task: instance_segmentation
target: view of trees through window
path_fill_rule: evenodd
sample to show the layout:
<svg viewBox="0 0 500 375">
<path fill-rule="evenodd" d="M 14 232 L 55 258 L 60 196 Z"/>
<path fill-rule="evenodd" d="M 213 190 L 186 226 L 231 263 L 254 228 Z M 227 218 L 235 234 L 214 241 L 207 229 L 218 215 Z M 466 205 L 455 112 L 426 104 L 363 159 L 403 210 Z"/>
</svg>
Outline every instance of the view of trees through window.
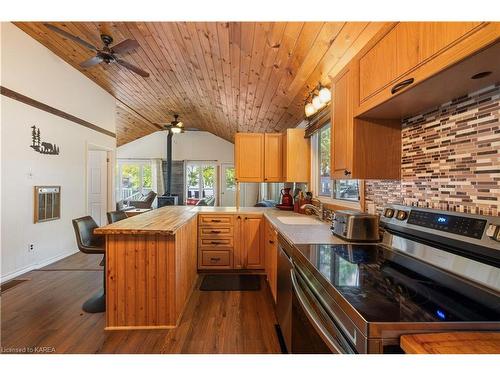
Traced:
<svg viewBox="0 0 500 375">
<path fill-rule="evenodd" d="M 118 169 L 119 183 L 117 187 L 119 192 L 119 200 L 136 199 L 141 194 L 146 194 L 152 190 L 152 170 L 151 163 L 137 162 L 135 163 L 131 162 L 129 163 L 118 163 Z"/>
<path fill-rule="evenodd" d="M 332 192 L 331 187 L 330 162 L 330 158 L 331 148 L 330 126 L 329 124 L 320 129 L 318 139 L 319 145 L 319 195 L 324 196 L 330 197 Z"/>
<path fill-rule="evenodd" d="M 215 202 L 216 168 L 216 165 L 210 165 L 199 162 L 188 162 L 186 168 L 187 189 L 186 204 L 189 205 L 197 205 L 195 204 L 214 206 Z"/>
</svg>

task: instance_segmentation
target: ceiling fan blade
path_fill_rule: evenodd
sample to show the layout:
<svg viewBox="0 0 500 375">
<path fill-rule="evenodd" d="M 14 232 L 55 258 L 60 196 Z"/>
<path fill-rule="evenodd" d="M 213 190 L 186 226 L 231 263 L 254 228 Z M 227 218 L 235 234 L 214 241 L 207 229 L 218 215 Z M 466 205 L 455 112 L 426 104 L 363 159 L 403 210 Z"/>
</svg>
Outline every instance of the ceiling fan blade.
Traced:
<svg viewBox="0 0 500 375">
<path fill-rule="evenodd" d="M 128 69 L 139 75 L 143 77 L 149 77 L 149 73 L 131 64 L 126 61 L 119 59 L 115 59 L 115 60 L 119 65 L 123 66 Z"/>
<path fill-rule="evenodd" d="M 103 58 L 99 56 L 95 56 L 79 64 L 81 68 L 88 68 L 96 65 L 102 62 L 103 60 Z"/>
<path fill-rule="evenodd" d="M 139 47 L 139 43 L 135 40 L 129 39 L 127 39 L 117 44 L 111 48 L 112 52 L 115 53 L 121 54 L 127 52 L 127 51 L 135 49 Z"/>
<path fill-rule="evenodd" d="M 72 40 L 78 43 L 91 50 L 98 51 L 98 48 L 89 43 L 84 40 L 65 31 L 53 25 L 44 22 L 44 26 L 62 35 L 67 38 Z"/>
</svg>

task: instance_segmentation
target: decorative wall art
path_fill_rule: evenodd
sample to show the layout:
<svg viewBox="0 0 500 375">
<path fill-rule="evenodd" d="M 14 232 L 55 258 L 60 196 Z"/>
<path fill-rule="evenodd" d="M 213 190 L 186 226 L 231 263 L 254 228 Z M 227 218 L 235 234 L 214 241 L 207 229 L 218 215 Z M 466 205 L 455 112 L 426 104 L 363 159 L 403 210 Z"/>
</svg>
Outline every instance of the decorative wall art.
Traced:
<svg viewBox="0 0 500 375">
<path fill-rule="evenodd" d="M 33 125 L 31 128 L 32 130 L 32 145 L 29 146 L 36 151 L 42 154 L 55 155 L 59 155 L 59 147 L 55 144 L 50 143 L 41 141 L 40 129 Z"/>
</svg>

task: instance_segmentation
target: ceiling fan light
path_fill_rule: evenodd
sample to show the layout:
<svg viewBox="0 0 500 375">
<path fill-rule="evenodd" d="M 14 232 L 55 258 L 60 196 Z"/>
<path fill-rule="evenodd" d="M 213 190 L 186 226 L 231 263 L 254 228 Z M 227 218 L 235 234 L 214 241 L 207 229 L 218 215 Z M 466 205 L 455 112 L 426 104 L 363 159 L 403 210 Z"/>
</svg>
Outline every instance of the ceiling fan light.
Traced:
<svg viewBox="0 0 500 375">
<path fill-rule="evenodd" d="M 182 132 L 182 129 L 179 127 L 171 127 L 170 130 L 173 134 L 178 134 Z"/>
<path fill-rule="evenodd" d="M 314 96 L 312 102 L 312 104 L 314 108 L 316 111 L 320 109 L 324 106 L 324 103 L 320 100 L 319 96 Z"/>
<path fill-rule="evenodd" d="M 179 121 L 176 125 L 176 127 L 182 128 L 184 126 L 182 121 Z"/>
<path fill-rule="evenodd" d="M 306 117 L 309 117 L 313 115 L 316 111 L 315 107 L 310 103 L 307 103 L 305 107 L 305 113 Z"/>
<path fill-rule="evenodd" d="M 319 94 L 320 101 L 323 103 L 328 103 L 331 99 L 331 94 L 330 90 L 326 87 L 324 87 L 320 89 Z"/>
</svg>

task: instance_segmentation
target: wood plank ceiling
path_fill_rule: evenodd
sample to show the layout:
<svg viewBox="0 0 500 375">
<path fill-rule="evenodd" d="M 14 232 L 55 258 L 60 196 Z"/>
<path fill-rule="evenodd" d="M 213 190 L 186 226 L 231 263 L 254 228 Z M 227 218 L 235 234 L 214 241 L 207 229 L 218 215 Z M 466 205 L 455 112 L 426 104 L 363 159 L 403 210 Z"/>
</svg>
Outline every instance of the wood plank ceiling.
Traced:
<svg viewBox="0 0 500 375">
<path fill-rule="evenodd" d="M 93 56 L 92 52 L 48 29 L 42 23 L 16 22 L 17 26 L 102 87 L 117 99 L 117 144 L 121 145 L 161 129 L 157 124 L 171 121 L 175 112 L 187 126 L 208 131 L 232 142 L 235 132 L 274 132 L 296 126 L 303 118 L 304 99 L 317 83 L 329 84 L 329 77 L 334 75 L 374 36 L 388 25 L 384 23 L 354 22 L 97 22 L 54 22 L 53 24 L 98 46 L 102 45 L 99 35 L 104 32 L 113 36 L 115 44 L 127 38 L 136 39 L 140 45 L 138 49 L 123 55 L 124 59 L 150 72 L 150 78 L 143 78 L 114 64 L 104 64 L 88 69 L 79 68 L 79 63 Z"/>
</svg>

